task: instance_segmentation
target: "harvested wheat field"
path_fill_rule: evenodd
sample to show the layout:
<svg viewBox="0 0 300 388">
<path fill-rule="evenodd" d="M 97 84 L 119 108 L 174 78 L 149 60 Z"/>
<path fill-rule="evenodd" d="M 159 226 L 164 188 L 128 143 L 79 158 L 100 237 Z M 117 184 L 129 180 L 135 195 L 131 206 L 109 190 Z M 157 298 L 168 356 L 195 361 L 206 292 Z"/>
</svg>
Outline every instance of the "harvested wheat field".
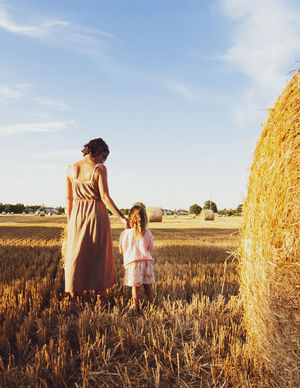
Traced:
<svg viewBox="0 0 300 388">
<path fill-rule="evenodd" d="M 248 194 L 244 207 L 244 224 L 242 230 L 241 263 L 240 267 L 242 296 L 245 307 L 245 325 L 247 332 L 249 354 L 254 357 L 256 365 L 264 365 L 272 375 L 272 385 L 282 387 L 300 387 L 300 281 L 300 226 L 300 71 L 297 71 L 269 113 L 268 119 L 263 128 L 262 133 L 256 148 L 249 181 Z"/>
<path fill-rule="evenodd" d="M 0 216 L 0 279 L 1 285 L 0 324 L 1 386 L 7 387 L 227 387 L 268 386 L 268 375 L 254 366 L 245 351 L 245 331 L 241 323 L 243 312 L 239 296 L 239 277 L 236 260 L 231 255 L 239 246 L 239 230 L 241 218 L 218 218 L 210 223 L 198 218 L 164 218 L 163 222 L 150 224 L 156 244 L 154 253 L 156 282 L 154 291 L 155 299 L 153 306 L 146 306 L 140 315 L 131 308 L 129 288 L 122 287 L 122 259 L 118 251 L 118 239 L 122 229 L 121 223 L 111 218 L 118 282 L 108 293 L 108 305 L 106 309 L 94 307 L 94 294 L 85 294 L 82 299 L 82 306 L 73 307 L 64 292 L 64 274 L 61 265 L 61 236 L 65 221 L 64 217 Z"/>
</svg>

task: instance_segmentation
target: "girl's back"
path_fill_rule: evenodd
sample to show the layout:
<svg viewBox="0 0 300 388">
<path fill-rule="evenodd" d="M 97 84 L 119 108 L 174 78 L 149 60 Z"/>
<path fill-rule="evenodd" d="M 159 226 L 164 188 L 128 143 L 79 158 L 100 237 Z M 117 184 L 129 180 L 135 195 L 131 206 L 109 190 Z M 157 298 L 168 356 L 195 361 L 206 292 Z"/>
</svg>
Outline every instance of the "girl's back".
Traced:
<svg viewBox="0 0 300 388">
<path fill-rule="evenodd" d="M 143 236 L 135 236 L 135 232 L 134 227 L 123 231 L 120 238 L 120 251 L 124 257 L 124 264 L 125 266 L 132 262 L 136 261 L 145 260 L 149 260 L 153 262 L 153 259 L 150 252 L 154 249 L 154 243 L 151 231 L 146 229 Z"/>
</svg>

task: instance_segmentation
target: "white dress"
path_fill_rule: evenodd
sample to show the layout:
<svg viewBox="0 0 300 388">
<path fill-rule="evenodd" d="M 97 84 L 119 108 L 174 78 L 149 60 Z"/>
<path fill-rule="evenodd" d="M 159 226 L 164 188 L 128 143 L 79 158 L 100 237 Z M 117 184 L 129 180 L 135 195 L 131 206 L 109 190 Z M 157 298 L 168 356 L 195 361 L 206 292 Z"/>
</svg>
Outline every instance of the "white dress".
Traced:
<svg viewBox="0 0 300 388">
<path fill-rule="evenodd" d="M 151 252 L 154 248 L 154 243 L 152 233 L 147 229 L 142 237 L 135 238 L 134 233 L 134 229 L 128 229 L 123 231 L 120 237 L 120 241 L 119 248 L 121 253 L 123 254 L 125 271 L 124 278 L 124 285 L 131 286 L 140 286 L 144 284 L 151 284 L 155 283 L 155 280 L 153 264 L 153 259 Z"/>
</svg>

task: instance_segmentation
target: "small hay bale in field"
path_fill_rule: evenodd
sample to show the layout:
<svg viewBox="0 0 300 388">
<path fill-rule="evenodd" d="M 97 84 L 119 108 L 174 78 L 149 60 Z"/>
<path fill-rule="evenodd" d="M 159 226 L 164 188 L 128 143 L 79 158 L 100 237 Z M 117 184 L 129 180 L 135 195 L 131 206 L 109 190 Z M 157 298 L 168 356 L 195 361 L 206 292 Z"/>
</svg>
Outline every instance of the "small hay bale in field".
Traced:
<svg viewBox="0 0 300 388">
<path fill-rule="evenodd" d="M 42 210 L 39 214 L 39 216 L 45 216 L 45 212 L 43 211 Z"/>
<path fill-rule="evenodd" d="M 161 207 L 146 207 L 146 211 L 149 223 L 150 222 L 162 222 L 163 210 Z"/>
<path fill-rule="evenodd" d="M 261 136 L 256 147 L 248 185 L 248 192 L 244 207 L 244 220 L 242 230 L 242 241 L 240 251 L 240 270 L 241 294 L 245 310 L 244 320 L 247 333 L 247 346 L 249 353 L 259 365 L 263 364 L 270 373 L 274 386 L 283 387 L 299 387 L 300 333 L 300 317 L 299 313 L 300 299 L 299 279 L 300 275 L 300 238 L 299 233 L 300 203 L 300 104 L 299 71 L 294 76 L 269 112 L 268 119 L 263 127 Z"/>
<path fill-rule="evenodd" d="M 3 210 L 2 215 L 5 215 L 7 213 L 4 211 Z"/>
<path fill-rule="evenodd" d="M 204 209 L 201 211 L 201 215 L 204 220 L 213 221 L 214 219 L 214 211 L 210 209 Z"/>
</svg>

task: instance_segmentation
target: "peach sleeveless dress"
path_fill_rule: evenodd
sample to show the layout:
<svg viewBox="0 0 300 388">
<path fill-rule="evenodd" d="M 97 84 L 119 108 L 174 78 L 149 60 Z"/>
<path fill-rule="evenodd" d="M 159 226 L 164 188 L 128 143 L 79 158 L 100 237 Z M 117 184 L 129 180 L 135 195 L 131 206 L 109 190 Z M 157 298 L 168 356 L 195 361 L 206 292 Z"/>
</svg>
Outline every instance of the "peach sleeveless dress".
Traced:
<svg viewBox="0 0 300 388">
<path fill-rule="evenodd" d="M 68 227 L 68 236 L 65 263 L 65 292 L 81 292 L 85 290 L 92 290 L 105 289 L 113 286 L 116 280 L 115 267 L 113 255 L 113 249 L 110 223 L 106 207 L 102 201 L 97 182 L 93 180 L 95 171 L 100 163 L 95 166 L 90 181 L 82 181 L 75 179 L 74 167 L 72 181 L 74 202 Z"/>
</svg>

